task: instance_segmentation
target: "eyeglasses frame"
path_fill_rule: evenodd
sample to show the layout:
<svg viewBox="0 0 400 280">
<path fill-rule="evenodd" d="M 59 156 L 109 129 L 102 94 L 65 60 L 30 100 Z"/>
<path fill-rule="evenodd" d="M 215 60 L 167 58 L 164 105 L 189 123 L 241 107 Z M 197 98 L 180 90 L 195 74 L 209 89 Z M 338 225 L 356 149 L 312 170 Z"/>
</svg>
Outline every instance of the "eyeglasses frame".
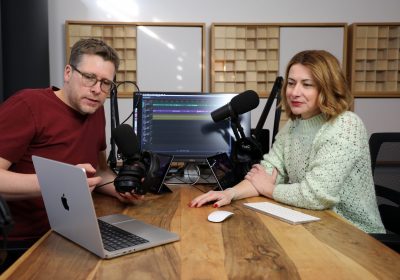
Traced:
<svg viewBox="0 0 400 280">
<path fill-rule="evenodd" d="M 106 79 L 98 79 L 98 77 L 94 74 L 92 73 L 88 73 L 80 71 L 77 67 L 71 64 L 70 63 L 71 68 L 75 71 L 79 73 L 82 77 L 88 81 L 91 80 L 96 80 L 96 82 L 92 85 L 87 87 L 92 87 L 96 85 L 99 81 L 100 83 L 100 89 L 105 93 L 110 93 L 110 92 L 113 88 L 117 86 L 113 81 Z M 103 82 L 108 82 L 110 83 L 110 87 L 106 92 L 103 88 L 103 85 L 107 85 Z"/>
</svg>

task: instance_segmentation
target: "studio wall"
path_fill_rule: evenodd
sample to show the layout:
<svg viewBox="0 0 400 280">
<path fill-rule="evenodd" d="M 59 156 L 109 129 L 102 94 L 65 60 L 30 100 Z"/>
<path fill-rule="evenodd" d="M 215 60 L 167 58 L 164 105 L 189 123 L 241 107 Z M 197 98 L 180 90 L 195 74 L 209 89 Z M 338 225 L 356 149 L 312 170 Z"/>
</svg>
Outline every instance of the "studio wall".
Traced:
<svg viewBox="0 0 400 280">
<path fill-rule="evenodd" d="M 50 77 L 49 72 L 49 59 L 48 12 L 47 0 L 23 1 L 25 0 L 1 0 L 1 40 L 1 75 L 0 79 L 2 98 L 5 99 L 17 91 L 24 88 L 45 87 L 49 86 Z"/>
<path fill-rule="evenodd" d="M 50 61 L 51 85 L 62 86 L 62 73 L 65 62 L 65 41 L 64 24 L 66 20 L 109 21 L 144 22 L 204 22 L 208 28 L 206 36 L 206 91 L 209 91 L 209 28 L 212 23 L 227 22 L 244 23 L 248 22 L 253 23 L 304 23 L 343 22 L 349 24 L 356 22 L 400 22 L 400 1 L 394 0 L 377 1 L 373 0 L 344 0 L 330 1 L 308 0 L 299 1 L 285 0 L 278 1 L 268 0 L 263 1 L 255 0 L 244 1 L 238 0 L 221 0 L 217 1 L 209 0 L 198 1 L 194 0 L 170 0 L 167 5 L 163 0 L 150 1 L 146 0 L 129 1 L 117 0 L 112 1 L 76 0 L 65 1 L 61 0 L 49 0 L 49 27 Z M 400 123 L 396 120 L 400 119 L 400 98 L 358 98 L 355 103 L 355 110 L 363 119 L 369 133 L 377 131 L 400 131 Z M 120 100 L 120 109 L 121 119 L 129 115 L 132 102 L 128 99 Z M 265 103 L 261 102 L 260 106 L 252 114 L 254 127 Z M 270 124 L 267 119 L 267 129 Z M 108 103 L 105 108 L 108 110 Z"/>
</svg>

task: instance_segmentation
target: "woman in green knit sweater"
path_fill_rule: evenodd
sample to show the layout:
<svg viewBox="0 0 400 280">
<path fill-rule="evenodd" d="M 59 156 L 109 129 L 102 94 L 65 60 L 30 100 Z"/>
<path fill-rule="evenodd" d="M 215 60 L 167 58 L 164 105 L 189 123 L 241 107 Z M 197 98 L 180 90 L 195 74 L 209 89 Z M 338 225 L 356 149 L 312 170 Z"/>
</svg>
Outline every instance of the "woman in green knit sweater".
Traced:
<svg viewBox="0 0 400 280">
<path fill-rule="evenodd" d="M 367 132 L 360 118 L 350 111 L 353 99 L 338 61 L 333 55 L 325 51 L 311 50 L 298 53 L 292 58 L 287 67 L 283 89 L 282 104 L 289 118 L 287 123 L 278 134 L 271 150 L 259 164 L 254 165 L 242 181 L 234 187 L 221 191 L 212 191 L 195 198 L 190 203 L 190 207 L 199 207 L 208 202 L 214 201 L 214 208 L 228 204 L 233 200 L 262 195 L 286 204 L 314 210 L 331 209 L 364 231 L 371 233 L 381 233 L 385 232 L 378 210 L 371 169 Z"/>
</svg>

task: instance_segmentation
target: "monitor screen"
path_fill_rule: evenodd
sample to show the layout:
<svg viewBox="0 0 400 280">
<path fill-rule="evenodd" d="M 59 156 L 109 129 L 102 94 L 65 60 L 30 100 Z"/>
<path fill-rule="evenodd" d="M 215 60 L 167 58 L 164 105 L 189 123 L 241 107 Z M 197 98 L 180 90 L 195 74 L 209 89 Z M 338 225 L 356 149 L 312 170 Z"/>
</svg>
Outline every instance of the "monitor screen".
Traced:
<svg viewBox="0 0 400 280">
<path fill-rule="evenodd" d="M 168 154 L 173 155 L 175 161 L 189 162 L 204 162 L 207 157 L 224 152 L 230 155 L 232 147 L 234 143 L 234 135 L 231 128 L 230 120 L 228 119 L 215 123 L 211 117 L 211 112 L 220 107 L 230 102 L 233 97 L 237 95 L 232 93 L 193 93 L 171 92 L 139 92 L 135 94 L 135 110 L 134 127 L 140 143 L 140 147 L 141 151 L 151 151 L 157 153 Z M 250 129 L 251 125 L 250 112 L 239 116 L 240 123 L 244 130 L 245 136 L 250 136 Z"/>
</svg>

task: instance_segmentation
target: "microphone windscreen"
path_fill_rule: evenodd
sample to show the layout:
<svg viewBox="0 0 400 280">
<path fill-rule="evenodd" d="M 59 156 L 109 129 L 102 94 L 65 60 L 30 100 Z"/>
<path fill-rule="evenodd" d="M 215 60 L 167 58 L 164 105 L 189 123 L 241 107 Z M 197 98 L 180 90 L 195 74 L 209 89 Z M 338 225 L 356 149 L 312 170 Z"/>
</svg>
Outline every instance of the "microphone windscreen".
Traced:
<svg viewBox="0 0 400 280">
<path fill-rule="evenodd" d="M 134 156 L 134 155 L 139 153 L 139 148 L 138 141 L 133 129 L 130 125 L 126 124 L 122 124 L 112 130 L 112 136 L 118 148 L 120 153 L 125 157 L 129 158 Z"/>
<path fill-rule="evenodd" d="M 229 103 L 211 112 L 211 116 L 214 122 L 218 122 L 223 120 L 229 117 L 230 117 L 231 111 L 230 113 L 231 108 Z"/>
<path fill-rule="evenodd" d="M 230 103 L 231 106 L 233 111 L 239 115 L 245 113 L 254 109 L 259 105 L 259 97 L 257 93 L 252 90 L 248 90 L 244 92 L 239 94 L 233 98 L 232 99 Z"/>
</svg>

